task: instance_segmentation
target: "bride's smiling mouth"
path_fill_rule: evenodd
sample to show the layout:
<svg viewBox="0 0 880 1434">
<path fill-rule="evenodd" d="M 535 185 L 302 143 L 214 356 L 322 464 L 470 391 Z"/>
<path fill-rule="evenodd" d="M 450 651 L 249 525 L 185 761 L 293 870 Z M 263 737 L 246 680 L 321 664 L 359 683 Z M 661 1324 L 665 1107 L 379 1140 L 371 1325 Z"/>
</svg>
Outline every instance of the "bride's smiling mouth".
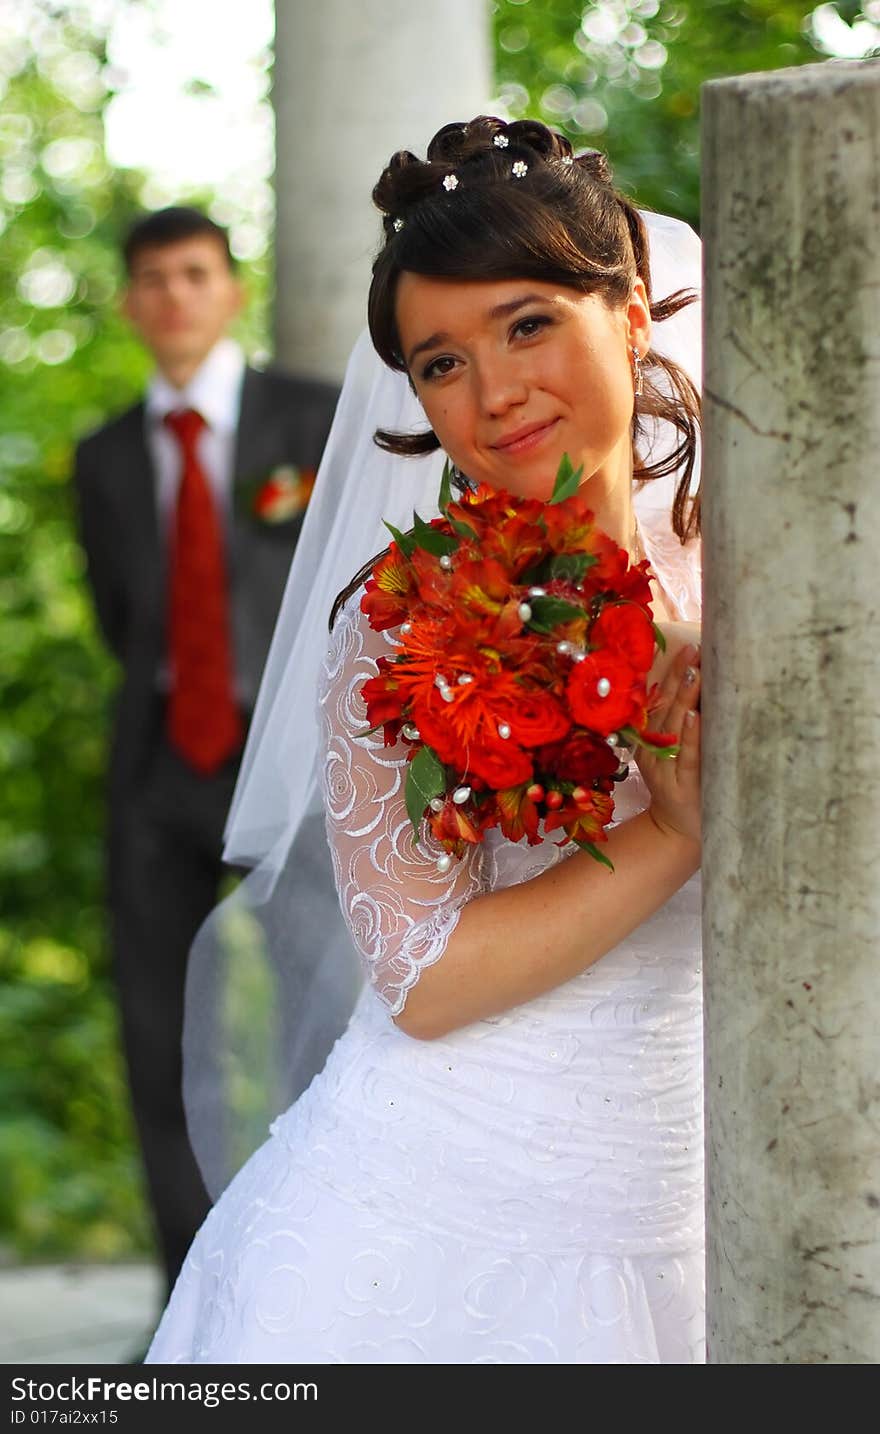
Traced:
<svg viewBox="0 0 880 1434">
<path fill-rule="evenodd" d="M 545 422 L 524 425 L 490 444 L 491 449 L 507 457 L 533 451 L 557 426 L 561 419 L 557 417 Z"/>
</svg>

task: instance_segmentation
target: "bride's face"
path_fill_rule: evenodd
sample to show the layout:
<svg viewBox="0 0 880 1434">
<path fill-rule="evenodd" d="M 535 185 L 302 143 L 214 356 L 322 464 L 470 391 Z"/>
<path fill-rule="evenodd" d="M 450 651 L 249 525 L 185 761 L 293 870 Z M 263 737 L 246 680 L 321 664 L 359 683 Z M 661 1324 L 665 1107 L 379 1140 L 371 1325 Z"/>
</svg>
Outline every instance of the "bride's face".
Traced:
<svg viewBox="0 0 880 1434">
<path fill-rule="evenodd" d="M 396 318 L 404 359 L 431 426 L 451 460 L 469 477 L 526 497 L 549 498 L 560 458 L 566 452 L 576 467 L 583 463 L 585 481 L 604 476 L 611 484 L 630 466 L 633 404 L 632 345 L 644 355 L 650 343 L 650 316 L 643 282 L 637 279 L 627 306 L 610 309 L 602 298 L 530 279 L 471 281 L 426 277 L 405 271 L 398 283 Z"/>
</svg>

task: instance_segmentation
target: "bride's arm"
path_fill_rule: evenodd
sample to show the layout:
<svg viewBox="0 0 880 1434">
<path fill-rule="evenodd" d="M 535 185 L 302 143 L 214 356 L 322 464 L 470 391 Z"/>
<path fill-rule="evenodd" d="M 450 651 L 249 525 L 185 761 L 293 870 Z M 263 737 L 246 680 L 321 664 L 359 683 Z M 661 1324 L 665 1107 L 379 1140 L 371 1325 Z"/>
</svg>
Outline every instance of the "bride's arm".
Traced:
<svg viewBox="0 0 880 1434">
<path fill-rule="evenodd" d="M 397 1021 L 412 1037 L 431 1039 L 534 998 L 581 973 L 627 937 L 665 903 L 699 869 L 699 719 L 695 711 L 700 681 L 685 679 L 691 650 L 681 647 L 667 675 L 667 692 L 674 682 L 677 690 L 669 724 L 682 732 L 681 756 L 656 762 L 650 774 L 642 763 L 643 776 L 656 788 L 650 808 L 612 829 L 603 848 L 615 866 L 613 875 L 581 851 L 523 884 L 485 894 L 467 904 L 441 963 L 425 973 Z M 676 787 L 679 783 L 687 791 L 679 801 Z"/>
<path fill-rule="evenodd" d="M 682 732 L 682 756 L 645 774 L 654 795 L 650 809 L 613 829 L 605 849 L 616 867 L 613 875 L 583 852 L 518 886 L 491 892 L 482 890 L 482 848 L 474 847 L 445 874 L 437 872 L 437 850 L 425 836 L 415 846 L 404 803 L 405 751 L 381 748 L 375 739 L 354 739 L 365 723 L 358 686 L 370 674 L 380 638 L 352 622 L 324 697 L 329 752 L 327 772 L 328 827 L 342 906 L 370 977 L 401 1029 L 413 1037 L 431 1039 L 523 1003 L 577 975 L 620 942 L 668 900 L 699 866 L 699 720 L 683 721 L 696 705 L 700 681 L 682 682 L 690 652 L 682 647 L 666 676 L 667 725 Z"/>
</svg>

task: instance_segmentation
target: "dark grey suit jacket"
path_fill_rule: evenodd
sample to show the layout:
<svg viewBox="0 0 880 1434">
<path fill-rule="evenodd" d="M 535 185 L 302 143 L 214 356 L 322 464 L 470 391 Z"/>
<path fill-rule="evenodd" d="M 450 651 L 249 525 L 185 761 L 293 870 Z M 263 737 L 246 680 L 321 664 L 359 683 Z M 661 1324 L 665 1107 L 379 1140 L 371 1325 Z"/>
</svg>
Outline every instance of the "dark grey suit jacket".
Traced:
<svg viewBox="0 0 880 1434">
<path fill-rule="evenodd" d="M 157 677 L 166 655 L 166 556 L 158 525 L 156 479 L 145 438 L 143 402 L 138 404 L 82 441 L 76 451 L 74 477 L 80 532 L 99 621 L 107 642 L 123 666 L 124 676 L 118 702 L 110 769 L 111 818 L 139 778 L 158 734 Z M 303 515 L 275 524 L 262 521 L 252 513 L 252 494 L 274 469 L 286 465 L 316 470 L 328 435 L 339 391 L 330 384 L 294 378 L 281 372 L 245 369 L 235 453 L 229 560 L 237 685 L 246 709 L 253 707 Z"/>
</svg>

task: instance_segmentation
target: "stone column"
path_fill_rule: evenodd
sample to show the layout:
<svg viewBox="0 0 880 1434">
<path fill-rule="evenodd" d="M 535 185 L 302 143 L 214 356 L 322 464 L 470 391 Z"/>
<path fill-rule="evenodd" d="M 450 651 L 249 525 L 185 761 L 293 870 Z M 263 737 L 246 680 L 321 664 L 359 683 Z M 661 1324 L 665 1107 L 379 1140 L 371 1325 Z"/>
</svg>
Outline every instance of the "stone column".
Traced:
<svg viewBox="0 0 880 1434">
<path fill-rule="evenodd" d="M 276 119 L 277 277 L 275 350 L 280 361 L 298 373 L 340 380 L 351 345 L 364 324 L 370 263 L 379 238 L 378 216 L 371 203 L 371 189 L 392 152 L 401 147 L 424 153 L 424 144 L 442 124 L 485 111 L 491 92 L 489 7 L 485 0 L 444 0 L 436 5 L 408 0 L 322 1 L 277 0 L 273 99 Z"/>
<path fill-rule="evenodd" d="M 710 1361 L 721 1363 L 872 1363 L 880 1356 L 880 560 L 880 62 L 829 62 L 704 85 L 705 401 L 705 532 L 707 573 L 704 648 L 706 753 L 705 914 Z"/>
</svg>

